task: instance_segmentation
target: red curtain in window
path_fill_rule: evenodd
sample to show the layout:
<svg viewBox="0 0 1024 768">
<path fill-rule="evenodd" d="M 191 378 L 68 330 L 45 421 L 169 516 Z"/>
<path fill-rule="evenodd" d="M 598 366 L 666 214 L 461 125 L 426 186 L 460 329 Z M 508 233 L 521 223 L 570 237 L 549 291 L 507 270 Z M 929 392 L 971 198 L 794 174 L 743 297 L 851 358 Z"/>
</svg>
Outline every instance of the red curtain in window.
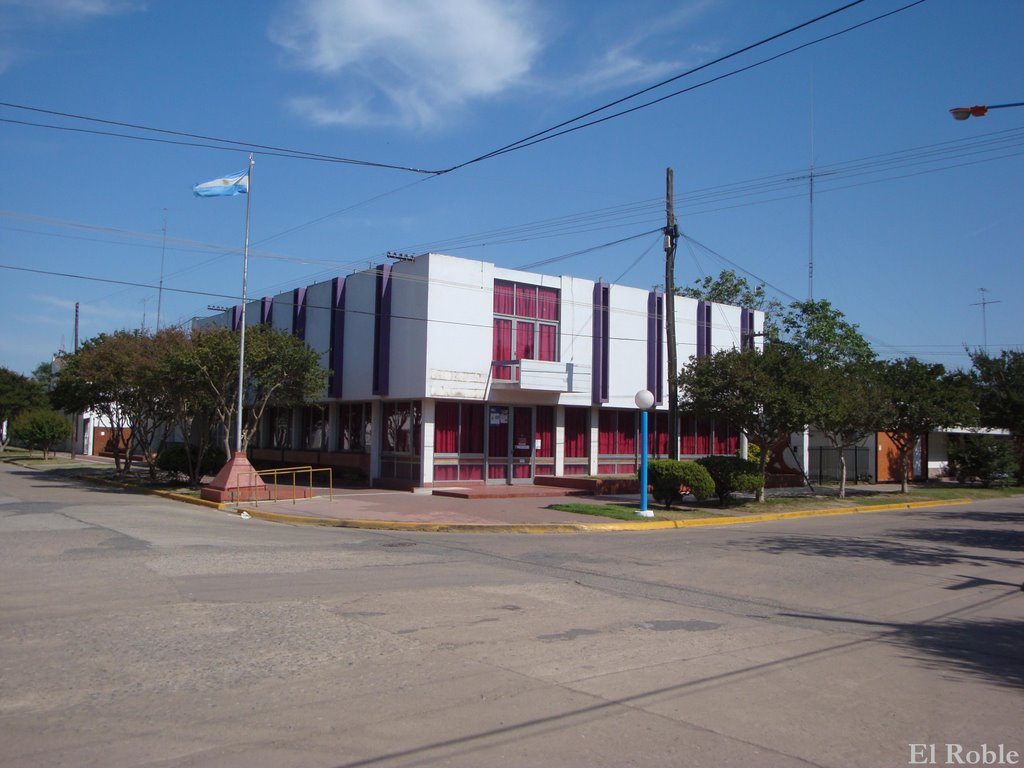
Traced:
<svg viewBox="0 0 1024 768">
<path fill-rule="evenodd" d="M 711 455 L 712 444 L 711 439 L 711 429 L 712 425 L 710 419 L 706 418 L 700 418 L 696 420 L 696 449 L 695 453 L 702 456 Z"/>
<path fill-rule="evenodd" d="M 537 289 L 535 286 L 515 284 L 515 315 L 519 317 L 537 318 Z"/>
<path fill-rule="evenodd" d="M 610 455 L 616 453 L 617 422 L 616 413 L 604 410 L 599 412 L 599 438 L 598 445 L 599 455 Z"/>
<path fill-rule="evenodd" d="M 497 314 L 510 315 L 514 314 L 514 284 L 501 281 L 495 281 L 494 286 L 493 311 Z"/>
<path fill-rule="evenodd" d="M 688 414 L 681 417 L 680 438 L 680 451 L 681 455 L 697 455 L 696 432 L 696 419 L 692 414 Z"/>
<path fill-rule="evenodd" d="M 637 418 L 637 414 L 633 412 L 618 412 L 618 438 L 617 453 L 622 454 L 634 454 L 638 437 Z"/>
<path fill-rule="evenodd" d="M 565 430 L 564 443 L 565 457 L 570 458 L 585 458 L 588 454 L 589 439 L 588 426 L 588 410 L 584 408 L 574 408 L 566 407 L 565 412 Z"/>
<path fill-rule="evenodd" d="M 515 359 L 536 359 L 534 344 L 534 336 L 535 324 L 531 322 L 517 321 L 516 326 L 516 348 Z"/>
<path fill-rule="evenodd" d="M 541 324 L 539 327 L 539 353 L 536 359 L 547 361 L 554 361 L 558 359 L 556 347 L 557 335 L 557 327 L 553 325 Z"/>
<path fill-rule="evenodd" d="M 510 360 L 512 353 L 512 320 L 494 318 L 493 335 L 492 360 L 499 361 Z M 494 366 L 494 379 L 510 380 L 512 375 L 511 366 Z"/>
<path fill-rule="evenodd" d="M 739 433 L 737 428 L 733 424 L 728 424 L 727 427 L 726 450 L 727 455 L 735 455 L 739 449 Z"/>
<path fill-rule="evenodd" d="M 558 306 L 558 301 L 559 293 L 557 289 L 540 287 L 538 290 L 538 318 L 542 320 L 549 320 L 556 321 L 559 319 Z"/>
<path fill-rule="evenodd" d="M 462 404 L 461 409 L 460 452 L 467 453 L 482 454 L 484 450 L 484 406 L 480 404 Z"/>
<path fill-rule="evenodd" d="M 554 408 L 550 406 L 538 406 L 536 409 L 536 436 L 540 441 L 540 448 L 536 450 L 536 456 L 541 457 L 554 457 L 554 452 L 553 448 L 554 442 Z"/>
<path fill-rule="evenodd" d="M 727 425 L 723 422 L 716 421 L 713 426 L 713 451 L 714 455 L 724 455 L 728 453 L 727 448 Z"/>
<path fill-rule="evenodd" d="M 656 456 L 667 456 L 668 452 L 668 436 L 667 431 L 668 419 L 666 413 L 651 413 L 648 418 L 649 420 L 648 433 L 648 449 L 649 455 Z"/>
<path fill-rule="evenodd" d="M 435 404 L 435 453 L 442 454 L 453 454 L 457 452 L 458 444 L 459 412 L 459 404 L 445 402 Z"/>
</svg>

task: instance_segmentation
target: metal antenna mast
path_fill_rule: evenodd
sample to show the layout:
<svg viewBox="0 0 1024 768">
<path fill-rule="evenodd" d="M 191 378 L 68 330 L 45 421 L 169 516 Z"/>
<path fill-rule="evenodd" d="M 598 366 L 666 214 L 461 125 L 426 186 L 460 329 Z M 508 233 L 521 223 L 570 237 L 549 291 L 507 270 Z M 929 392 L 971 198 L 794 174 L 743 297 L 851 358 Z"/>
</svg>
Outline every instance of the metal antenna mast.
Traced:
<svg viewBox="0 0 1024 768">
<path fill-rule="evenodd" d="M 986 295 L 989 289 L 983 288 L 979 288 L 983 299 L 979 302 L 971 304 L 971 306 L 981 306 L 982 310 L 983 330 L 983 348 L 987 354 L 988 350 L 987 333 L 987 305 L 1002 302 L 999 300 L 988 300 Z"/>
</svg>

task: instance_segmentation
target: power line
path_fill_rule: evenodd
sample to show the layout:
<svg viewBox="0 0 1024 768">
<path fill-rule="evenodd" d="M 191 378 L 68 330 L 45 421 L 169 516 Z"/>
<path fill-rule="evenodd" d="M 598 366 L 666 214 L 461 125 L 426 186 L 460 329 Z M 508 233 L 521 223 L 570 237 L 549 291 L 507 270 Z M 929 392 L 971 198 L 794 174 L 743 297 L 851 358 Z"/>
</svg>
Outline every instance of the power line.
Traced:
<svg viewBox="0 0 1024 768">
<path fill-rule="evenodd" d="M 446 173 L 505 154 L 516 151 L 589 127 L 648 108 L 664 101 L 752 69 L 762 65 L 909 9 L 927 0 L 915 0 L 907 5 L 822 37 L 746 66 L 633 107 L 593 120 L 573 126 L 573 124 L 668 84 L 766 44 L 860 4 L 864 0 L 856 0 L 846 5 L 761 40 L 651 86 L 645 88 L 565 121 L 447 169 Z"/>
</svg>

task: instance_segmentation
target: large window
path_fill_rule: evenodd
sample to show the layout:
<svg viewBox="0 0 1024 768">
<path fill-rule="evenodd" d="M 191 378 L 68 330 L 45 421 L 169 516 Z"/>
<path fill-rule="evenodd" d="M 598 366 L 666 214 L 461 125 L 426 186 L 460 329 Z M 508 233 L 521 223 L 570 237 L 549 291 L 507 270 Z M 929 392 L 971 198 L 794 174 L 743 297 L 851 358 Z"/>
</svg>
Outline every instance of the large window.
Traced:
<svg viewBox="0 0 1024 768">
<path fill-rule="evenodd" d="M 414 481 L 419 479 L 420 458 L 422 445 L 422 420 L 421 403 L 417 401 L 389 401 L 382 404 L 382 419 L 383 433 L 382 437 L 381 478 Z"/>
<path fill-rule="evenodd" d="M 311 405 L 302 408 L 303 449 L 320 451 L 328 449 L 328 437 L 329 433 L 328 410 L 325 405 Z"/>
<path fill-rule="evenodd" d="M 637 412 L 632 410 L 626 411 L 602 409 L 599 414 L 598 463 L 598 472 L 602 474 L 617 474 L 634 472 L 636 464 L 637 434 Z"/>
<path fill-rule="evenodd" d="M 518 368 L 511 365 L 498 365 L 497 363 L 531 359 L 553 361 L 558 360 L 559 290 L 553 288 L 496 280 L 494 284 L 493 310 L 494 314 L 492 359 L 496 364 L 492 367 L 495 379 L 518 380 Z"/>
<path fill-rule="evenodd" d="M 369 453 L 372 440 L 372 419 L 370 403 L 343 403 L 338 406 L 338 414 L 339 418 L 338 451 Z"/>
</svg>

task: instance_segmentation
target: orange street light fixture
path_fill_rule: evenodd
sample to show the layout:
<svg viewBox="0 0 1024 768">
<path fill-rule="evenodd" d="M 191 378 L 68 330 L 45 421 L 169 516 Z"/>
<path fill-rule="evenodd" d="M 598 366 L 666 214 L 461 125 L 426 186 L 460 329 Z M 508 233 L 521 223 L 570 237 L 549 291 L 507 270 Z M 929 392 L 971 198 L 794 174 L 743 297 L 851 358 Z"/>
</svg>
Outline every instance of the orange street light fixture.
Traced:
<svg viewBox="0 0 1024 768">
<path fill-rule="evenodd" d="M 985 116 L 990 109 L 1024 106 L 1024 102 L 1014 103 L 995 105 L 987 105 L 989 106 L 978 105 L 971 107 L 956 107 L 949 110 L 954 119 L 960 121 L 967 120 L 970 116 L 979 117 Z"/>
</svg>

